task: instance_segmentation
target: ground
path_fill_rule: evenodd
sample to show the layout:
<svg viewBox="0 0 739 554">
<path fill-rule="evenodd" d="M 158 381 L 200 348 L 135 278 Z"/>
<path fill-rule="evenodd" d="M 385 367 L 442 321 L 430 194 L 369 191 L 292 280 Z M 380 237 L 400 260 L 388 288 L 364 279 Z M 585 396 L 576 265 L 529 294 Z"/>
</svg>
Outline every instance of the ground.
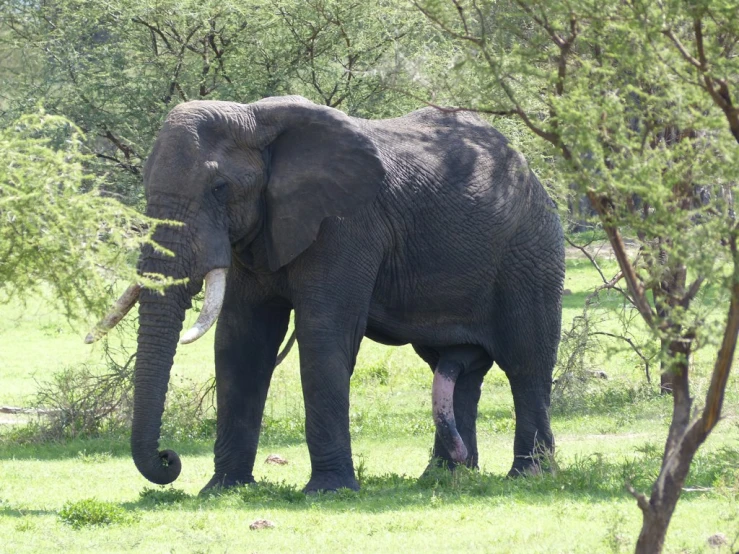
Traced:
<svg viewBox="0 0 739 554">
<path fill-rule="evenodd" d="M 276 371 L 265 416 L 263 437 L 254 473 L 261 484 L 209 499 L 195 496 L 212 473 L 212 437 L 179 431 L 176 418 L 166 421 L 162 446 L 177 449 L 183 460 L 182 474 L 172 487 L 155 487 L 139 475 L 132 463 L 126 438 L 116 435 L 61 443 L 19 444 L 7 434 L 21 418 L 3 415 L 5 438 L 0 439 L 0 551 L 18 553 L 54 549 L 58 551 L 297 552 L 412 552 L 436 550 L 446 552 L 611 552 L 632 551 L 642 519 L 634 501 L 623 489 L 627 480 L 645 493 L 655 477 L 671 411 L 671 401 L 644 384 L 643 370 L 633 352 L 605 349 L 593 357 L 592 365 L 610 378 L 589 384 L 587 397 L 562 401 L 553 411 L 552 425 L 557 441 L 556 474 L 517 480 L 503 478 L 511 463 L 514 421 L 512 399 L 504 375 L 494 368 L 484 383 L 479 422 L 481 471 L 417 479 L 426 465 L 433 435 L 430 400 L 431 373 L 409 348 L 388 348 L 365 340 L 353 379 L 351 417 L 354 457 L 363 491 L 306 497 L 298 492 L 309 476 L 308 452 L 303 439 L 302 405 L 296 351 Z M 734 373 L 727 392 L 726 416 L 699 454 L 670 527 L 665 552 L 733 552 L 739 549 L 739 427 L 737 423 L 739 382 Z M 88 329 L 71 325 L 39 303 L 0 307 L 0 405 L 29 406 L 36 384 L 62 368 L 99 360 L 100 352 L 81 343 Z M 172 383 L 202 382 L 212 374 L 212 332 L 193 345 L 179 348 Z M 585 297 L 599 281 L 585 260 L 572 253 L 568 265 L 564 329 L 580 313 Z M 699 399 L 706 386 L 712 353 L 707 351 L 696 358 L 694 395 Z M 85 525 L 94 511 L 122 515 L 109 524 Z M 723 533 L 729 544 L 711 547 L 709 538 Z M 250 530 L 250 525 L 264 518 L 275 527 Z M 263 463 L 271 453 L 286 459 L 288 464 Z M 69 513 L 86 508 L 75 526 Z M 615 272 L 614 262 L 603 259 L 606 271 Z M 98 503 L 77 504 L 92 498 Z"/>
</svg>

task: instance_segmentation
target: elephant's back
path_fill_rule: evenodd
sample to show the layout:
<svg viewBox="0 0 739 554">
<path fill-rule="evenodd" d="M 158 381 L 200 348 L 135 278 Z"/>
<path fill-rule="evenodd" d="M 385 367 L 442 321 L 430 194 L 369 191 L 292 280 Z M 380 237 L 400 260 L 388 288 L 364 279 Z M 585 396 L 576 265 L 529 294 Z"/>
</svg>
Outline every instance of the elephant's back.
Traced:
<svg viewBox="0 0 739 554">
<path fill-rule="evenodd" d="M 461 343 L 480 343 L 480 336 L 490 336 L 498 283 L 510 258 L 511 248 L 533 251 L 552 234 L 534 231 L 536 226 L 559 226 L 547 195 L 521 155 L 511 147 L 502 135 L 482 120 L 469 114 L 440 114 L 434 110 L 421 110 L 403 118 L 373 122 L 370 134 L 388 172 L 387 181 L 376 202 L 377 219 L 388 237 L 386 255 L 377 278 L 370 317 L 371 327 L 382 328 L 393 338 L 400 341 L 434 345 L 452 337 Z"/>
<path fill-rule="evenodd" d="M 368 122 L 368 132 L 376 147 L 388 175 L 377 200 L 379 211 L 386 216 L 400 250 L 416 250 L 416 256 L 431 256 L 451 263 L 450 257 L 467 266 L 476 264 L 493 269 L 517 230 L 533 218 L 543 218 L 553 205 L 521 154 L 512 148 L 504 136 L 476 115 L 468 113 L 445 113 L 428 107 L 401 118 Z"/>
</svg>

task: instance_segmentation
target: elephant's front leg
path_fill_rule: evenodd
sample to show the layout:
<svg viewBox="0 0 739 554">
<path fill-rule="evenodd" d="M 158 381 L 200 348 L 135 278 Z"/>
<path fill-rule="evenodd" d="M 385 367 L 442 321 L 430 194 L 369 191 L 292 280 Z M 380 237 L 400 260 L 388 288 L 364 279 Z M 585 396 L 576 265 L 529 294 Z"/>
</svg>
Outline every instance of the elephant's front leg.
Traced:
<svg viewBox="0 0 739 554">
<path fill-rule="evenodd" d="M 253 471 L 265 403 L 279 347 L 286 333 L 290 311 L 289 307 L 276 302 L 268 302 L 257 305 L 250 305 L 229 296 L 236 296 L 233 286 L 229 286 L 216 331 L 215 352 L 217 399 L 217 437 L 215 445 L 215 474 L 202 492 L 214 487 L 225 487 L 254 482 Z"/>
<path fill-rule="evenodd" d="M 303 491 L 308 492 L 336 490 L 343 488 L 359 490 L 353 467 L 349 423 L 349 383 L 359 345 L 364 334 L 365 318 L 360 316 L 344 317 L 340 315 L 318 317 L 301 315 L 296 309 L 296 327 L 300 352 L 301 374 L 306 414 L 306 439 L 309 450 L 312 470 L 310 480 Z"/>
</svg>

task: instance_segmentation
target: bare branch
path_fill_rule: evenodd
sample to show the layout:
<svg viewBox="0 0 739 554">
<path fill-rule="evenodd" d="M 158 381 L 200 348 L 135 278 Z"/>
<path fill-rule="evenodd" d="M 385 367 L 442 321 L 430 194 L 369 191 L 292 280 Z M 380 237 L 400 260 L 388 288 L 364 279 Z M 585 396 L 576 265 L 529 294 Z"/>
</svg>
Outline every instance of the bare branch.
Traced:
<svg viewBox="0 0 739 554">
<path fill-rule="evenodd" d="M 661 32 L 671 40 L 685 60 L 695 67 L 701 70 L 701 63 L 687 51 L 687 50 L 671 29 L 668 29 Z"/>
<path fill-rule="evenodd" d="M 645 371 L 647 382 L 651 384 L 650 365 L 650 359 L 643 355 L 640 350 L 638 346 L 628 337 L 607 332 L 599 331 L 595 331 L 589 334 L 594 335 L 605 336 L 625 341 L 630 345 L 632 349 L 642 360 L 645 366 Z"/>
<path fill-rule="evenodd" d="M 604 198 L 599 197 L 592 191 L 588 191 L 587 195 L 593 207 L 600 216 L 603 222 L 603 227 L 608 237 L 626 281 L 635 306 L 649 326 L 654 327 L 654 313 L 646 298 L 645 290 L 634 269 L 628 257 L 624 243 L 618 228 L 608 223 L 608 215 L 607 203 Z"/>
<path fill-rule="evenodd" d="M 454 38 L 465 41 L 470 42 L 479 46 L 481 43 L 480 39 L 466 32 L 463 34 L 456 31 L 451 28 L 443 21 L 437 17 L 434 16 L 427 10 L 416 0 L 412 1 L 416 8 L 428 19 L 436 25 L 442 30 Z"/>
<path fill-rule="evenodd" d="M 174 50 L 171 45 L 169 41 L 159 27 L 150 24 L 139 17 L 132 18 L 132 22 L 140 24 L 148 28 L 152 34 L 160 37 L 169 51 L 174 54 Z M 156 54 L 156 43 L 154 43 L 154 49 Z"/>
<path fill-rule="evenodd" d="M 569 237 L 565 236 L 566 242 L 571 246 L 578 249 L 590 262 L 592 266 L 596 269 L 604 283 L 608 283 L 608 279 L 606 278 L 599 265 L 593 256 L 587 251 L 586 246 L 588 245 L 579 245 L 572 241 Z"/>
<path fill-rule="evenodd" d="M 651 512 L 651 507 L 647 498 L 644 494 L 639 492 L 635 490 L 631 484 L 627 483 L 626 485 L 626 489 L 636 500 L 638 505 L 642 512 L 647 513 Z"/>
</svg>

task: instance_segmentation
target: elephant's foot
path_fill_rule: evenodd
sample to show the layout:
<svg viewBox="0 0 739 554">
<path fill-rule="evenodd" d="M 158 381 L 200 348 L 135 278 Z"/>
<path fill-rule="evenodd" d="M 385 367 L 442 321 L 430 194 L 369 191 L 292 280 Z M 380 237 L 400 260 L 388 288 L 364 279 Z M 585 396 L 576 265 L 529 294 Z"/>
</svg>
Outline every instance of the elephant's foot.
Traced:
<svg viewBox="0 0 739 554">
<path fill-rule="evenodd" d="M 304 487 L 303 492 L 307 494 L 312 494 L 320 492 L 334 492 L 343 489 L 349 489 L 357 492 L 360 488 L 352 469 L 351 471 L 335 472 L 313 472 L 308 484 Z"/>
<path fill-rule="evenodd" d="M 225 490 L 247 484 L 256 483 L 252 475 L 242 476 L 237 476 L 229 474 L 215 474 L 207 484 L 201 490 L 199 494 L 200 496 L 204 496 L 217 493 Z"/>
<path fill-rule="evenodd" d="M 515 464 L 513 466 L 508 472 L 507 477 L 513 479 L 522 477 L 535 476 L 540 475 L 542 472 L 541 465 L 534 463 L 532 463 L 527 465 Z"/>
</svg>

